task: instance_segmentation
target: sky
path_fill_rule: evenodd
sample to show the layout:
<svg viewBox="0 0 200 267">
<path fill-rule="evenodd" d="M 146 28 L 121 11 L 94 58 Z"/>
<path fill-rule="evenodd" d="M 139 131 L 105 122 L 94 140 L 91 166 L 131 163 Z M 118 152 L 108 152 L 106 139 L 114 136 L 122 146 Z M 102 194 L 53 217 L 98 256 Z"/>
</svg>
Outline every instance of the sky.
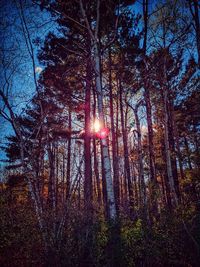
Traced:
<svg viewBox="0 0 200 267">
<path fill-rule="evenodd" d="M 22 25 L 22 19 L 19 6 L 19 1 L 5 0 L 1 0 L 0 13 L 0 56 L 1 60 L 0 71 L 0 85 L 2 89 L 5 84 L 5 76 L 9 81 L 10 85 L 8 93 L 14 111 L 18 114 L 22 113 L 24 109 L 29 103 L 35 93 L 35 86 L 33 76 L 33 67 L 31 58 L 27 48 L 26 40 Z M 23 11 L 32 41 L 39 36 L 42 42 L 50 30 L 55 27 L 55 23 L 47 12 L 43 12 L 38 8 L 34 8 L 30 5 L 30 1 L 26 1 Z M 5 121 L 5 119 L 0 116 L 0 146 L 4 146 L 6 142 L 5 136 L 12 133 L 12 128 L 9 123 Z M 34 56 L 36 63 L 36 67 L 35 69 L 37 78 L 43 67 L 39 63 L 37 59 L 38 47 L 33 44 Z M 0 159 L 6 159 L 4 152 L 0 148 Z M 3 104 L 0 100 L 1 109 Z"/>
</svg>

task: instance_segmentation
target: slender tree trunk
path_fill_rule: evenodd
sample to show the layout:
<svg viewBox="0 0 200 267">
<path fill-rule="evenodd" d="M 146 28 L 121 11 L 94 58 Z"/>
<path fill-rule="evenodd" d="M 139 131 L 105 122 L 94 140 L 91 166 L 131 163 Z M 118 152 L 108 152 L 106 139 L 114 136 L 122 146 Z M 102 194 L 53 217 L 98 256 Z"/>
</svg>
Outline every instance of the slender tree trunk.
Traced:
<svg viewBox="0 0 200 267">
<path fill-rule="evenodd" d="M 144 85 L 144 97 L 146 108 L 147 119 L 148 137 L 148 146 L 149 158 L 150 178 L 151 182 L 150 187 L 150 196 L 152 204 L 152 214 L 156 215 L 157 213 L 157 205 L 156 194 L 158 189 L 158 185 L 156 175 L 155 160 L 154 151 L 153 136 L 152 115 L 152 110 L 150 97 L 150 93 L 146 75 L 144 73 L 143 77 Z M 149 19 L 148 9 L 149 1 L 147 0 L 143 0 L 143 9 L 144 29 L 143 52 L 144 60 L 144 68 L 147 72 L 148 70 L 148 66 L 146 60 L 147 46 L 148 26 L 148 17 Z"/>
<path fill-rule="evenodd" d="M 103 166 L 105 174 L 107 195 L 108 207 L 109 215 L 108 213 L 109 218 L 114 219 L 116 218 L 116 207 L 114 195 L 113 180 L 112 181 L 111 164 L 109 154 L 108 146 L 106 137 L 105 139 L 104 137 L 103 139 L 101 139 L 102 154 L 103 160 Z M 97 41 L 95 41 L 94 44 L 94 56 L 95 68 L 94 68 L 96 76 L 96 90 L 97 96 L 98 110 L 100 122 L 101 122 L 104 128 L 105 125 L 105 118 L 103 104 L 103 94 L 101 82 L 101 76 L 100 59 Z"/>
<path fill-rule="evenodd" d="M 150 174 L 150 178 L 152 182 L 152 183 L 156 184 L 157 182 L 156 178 L 155 161 L 154 153 L 153 134 L 152 116 L 152 111 L 150 97 L 149 89 L 147 85 L 145 87 L 145 91 L 144 96 L 146 107 L 147 120 L 148 134 L 148 142 L 149 156 Z"/>
<path fill-rule="evenodd" d="M 156 195 L 158 190 L 158 186 L 156 174 L 155 161 L 154 149 L 153 136 L 153 131 L 152 114 L 152 110 L 150 96 L 149 88 L 147 83 L 145 83 L 144 86 L 145 91 L 144 94 L 144 98 L 146 110 L 147 119 L 148 137 L 148 147 L 149 161 L 150 181 L 151 181 L 150 188 L 150 194 L 151 202 L 152 206 L 151 207 L 152 211 L 151 212 L 152 215 L 157 215 L 157 202 Z M 144 82 L 146 78 L 147 77 L 144 77 Z"/>
<path fill-rule="evenodd" d="M 48 192 L 48 201 L 50 208 L 52 208 L 55 212 L 55 161 L 53 148 L 53 144 L 48 143 L 51 141 L 48 141 L 47 152 L 48 152 L 49 170 L 49 175 Z"/>
<path fill-rule="evenodd" d="M 173 176 L 171 160 L 171 156 L 169 136 L 169 129 L 168 124 L 169 126 L 168 103 L 168 93 L 166 88 L 164 88 L 163 96 L 164 112 L 164 132 L 165 150 L 166 157 L 167 173 L 168 179 L 170 187 L 171 196 L 174 204 L 176 207 L 178 204 L 178 200 L 175 188 L 175 185 Z"/>
<path fill-rule="evenodd" d="M 146 218 L 146 211 L 147 213 L 146 206 L 146 187 L 144 179 L 144 175 L 143 160 L 142 150 L 141 133 L 140 123 L 138 115 L 138 108 L 137 106 L 134 110 L 135 119 L 136 123 L 136 127 L 138 136 L 138 152 L 139 170 L 139 180 L 141 191 L 140 196 L 141 194 L 141 201 L 140 199 L 141 205 L 141 209 L 142 207 L 144 217 Z"/>
<path fill-rule="evenodd" d="M 94 61 L 94 66 L 95 78 L 97 98 L 98 110 L 99 118 L 101 123 L 104 128 L 105 124 L 105 119 L 103 103 L 103 93 L 101 81 L 101 68 L 100 63 L 99 40 L 99 32 L 100 10 L 100 2 L 99 0 L 97 1 L 96 16 L 96 20 L 95 31 L 93 32 L 86 13 L 84 8 L 82 0 L 80 0 L 79 3 L 81 12 L 91 39 L 92 45 L 92 49 Z M 113 184 L 111 168 L 111 164 L 109 154 L 107 139 L 103 138 L 101 141 L 102 155 L 103 165 L 106 183 L 107 200 L 108 208 L 108 212 L 109 212 L 108 216 L 111 220 L 116 218 L 116 206 L 115 201 Z"/>
<path fill-rule="evenodd" d="M 56 213 L 57 213 L 58 204 L 59 200 L 59 164 L 60 166 L 59 161 L 59 151 L 58 146 L 59 148 L 59 143 L 56 143 L 55 154 L 55 162 L 56 170 L 55 185 L 55 197 Z"/>
<path fill-rule="evenodd" d="M 193 141 L 195 149 L 195 157 L 196 155 L 195 160 L 195 165 L 198 170 L 200 170 L 200 148 L 198 138 L 198 133 L 197 126 L 195 125 L 193 125 L 193 129 L 194 135 L 193 140 L 195 141 Z"/>
<path fill-rule="evenodd" d="M 179 136 L 178 131 L 176 125 L 177 124 L 174 124 L 174 128 L 175 140 L 175 144 L 177 156 L 179 165 L 180 173 L 180 177 L 182 181 L 184 178 L 183 164 L 183 160 L 182 155 L 180 148 Z"/>
<path fill-rule="evenodd" d="M 90 57 L 87 61 L 86 77 L 85 98 L 85 125 L 84 146 L 84 152 L 85 172 L 84 177 L 85 175 L 84 188 L 84 198 L 85 206 L 88 216 L 90 218 L 89 213 L 92 217 L 92 211 L 93 191 L 92 178 L 91 157 L 91 119 L 90 115 L 91 111 L 91 83 L 92 79 L 91 74 L 91 62 Z"/>
<path fill-rule="evenodd" d="M 162 134 L 161 145 L 161 157 L 162 167 L 160 171 L 160 176 L 162 177 L 163 181 L 164 188 L 165 192 L 164 192 L 166 200 L 166 204 L 167 204 L 166 208 L 168 208 L 171 212 L 172 208 L 172 201 L 171 197 L 169 181 L 167 173 L 166 158 L 165 140 L 164 133 Z"/>
<path fill-rule="evenodd" d="M 151 104 L 149 87 L 147 82 L 146 81 L 147 77 L 145 72 L 145 75 L 143 75 L 144 85 L 144 97 L 146 108 L 147 119 L 148 135 L 148 140 L 149 144 L 148 145 L 149 151 L 149 155 L 150 175 L 151 181 L 154 185 L 155 187 L 157 182 L 156 178 L 155 159 L 153 151 L 154 151 L 153 136 L 152 116 L 152 111 Z M 147 44 L 148 24 L 148 7 L 149 1 L 147 0 L 143 0 L 143 9 L 144 29 L 144 35 L 143 48 L 144 60 L 145 64 L 144 68 L 148 71 L 148 66 L 146 60 L 146 52 Z"/>
<path fill-rule="evenodd" d="M 97 157 L 97 150 L 96 145 L 97 147 L 96 142 L 96 141 L 94 138 L 93 142 L 94 158 L 94 171 L 96 179 L 97 189 L 97 198 L 99 206 L 101 206 L 102 202 L 101 191 L 101 186 L 99 172 L 99 163 Z"/>
<path fill-rule="evenodd" d="M 119 137 L 119 130 L 120 132 L 119 127 L 119 101 L 118 96 L 119 92 L 117 92 L 117 97 L 116 102 L 117 100 L 116 106 L 117 104 L 116 109 L 116 130 L 115 134 L 116 146 L 116 153 L 118 165 L 119 184 L 119 203 L 117 203 L 121 205 L 122 199 L 124 198 L 123 191 L 123 185 L 121 177 L 120 179 L 119 164 L 119 139 L 118 141 Z"/>
<path fill-rule="evenodd" d="M 99 163 L 97 157 L 97 143 L 95 138 L 93 138 L 93 144 L 94 160 L 94 171 L 96 179 L 97 185 L 97 197 L 99 206 L 101 206 L 102 202 L 101 184 L 100 180 L 99 169 Z M 96 98 L 95 91 L 93 88 L 93 104 L 94 102 L 93 109 L 93 118 L 95 121 L 96 117 Z"/>
<path fill-rule="evenodd" d="M 192 170 L 193 169 L 192 166 L 190 155 L 190 153 L 188 141 L 186 136 L 184 136 L 184 142 L 186 150 L 188 165 L 189 169 Z"/>
<path fill-rule="evenodd" d="M 110 113 L 111 125 L 112 143 L 112 152 L 113 168 L 114 178 L 113 176 L 114 188 L 115 199 L 116 205 L 116 209 L 118 213 L 119 211 L 119 203 L 120 199 L 119 194 L 119 166 L 117 153 L 116 142 L 116 138 L 114 120 L 113 99 L 112 86 L 112 65 L 111 52 L 109 49 L 109 85 L 110 107 Z"/>
<path fill-rule="evenodd" d="M 65 194 L 65 153 L 63 150 L 62 163 L 62 181 L 61 190 L 61 194 L 62 204 L 64 204 L 65 196 L 64 198 Z"/>
<path fill-rule="evenodd" d="M 132 162 L 132 173 L 133 179 L 134 191 L 135 207 L 139 207 L 139 191 L 137 179 L 135 170 L 136 166 L 135 168 L 135 164 L 136 163 Z"/>
<path fill-rule="evenodd" d="M 134 205 L 134 198 L 132 185 L 131 180 L 131 173 L 130 168 L 129 155 L 127 137 L 127 130 L 125 129 L 124 114 L 123 109 L 122 88 L 121 81 L 119 78 L 119 91 L 120 103 L 120 107 L 121 123 L 123 140 L 124 156 L 124 165 L 125 179 L 127 179 L 129 196 L 130 213 L 131 217 L 133 215 Z"/>
<path fill-rule="evenodd" d="M 72 127 L 71 122 L 72 118 L 71 117 L 71 111 L 69 107 L 68 116 L 68 126 L 70 133 L 69 140 L 68 138 L 67 151 L 67 165 L 66 182 L 66 199 L 70 198 L 69 197 L 70 192 L 71 176 L 71 131 Z"/>
<path fill-rule="evenodd" d="M 169 110 L 168 108 L 169 116 L 169 121 L 168 119 L 169 127 L 169 139 L 171 155 L 171 159 L 172 169 L 174 181 L 176 193 L 179 202 L 181 199 L 180 191 L 179 187 L 179 183 L 177 167 L 177 162 L 175 146 L 175 128 L 174 113 L 174 109 L 172 100 L 169 96 Z"/>
<path fill-rule="evenodd" d="M 165 182 L 164 175 L 161 173 L 160 172 L 161 182 L 162 196 L 162 202 L 164 206 L 167 204 L 166 190 L 165 186 Z"/>
</svg>

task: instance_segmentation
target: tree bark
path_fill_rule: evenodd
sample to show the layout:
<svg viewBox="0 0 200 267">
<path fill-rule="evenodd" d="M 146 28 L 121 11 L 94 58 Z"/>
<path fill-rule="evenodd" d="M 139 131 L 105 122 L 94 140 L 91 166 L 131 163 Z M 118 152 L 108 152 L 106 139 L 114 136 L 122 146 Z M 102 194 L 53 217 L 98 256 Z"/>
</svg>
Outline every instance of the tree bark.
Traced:
<svg viewBox="0 0 200 267">
<path fill-rule="evenodd" d="M 92 216 L 92 210 L 93 192 L 92 177 L 91 156 L 91 115 L 90 117 L 91 109 L 91 83 L 92 79 L 91 74 L 91 62 L 90 58 L 87 60 L 86 75 L 85 97 L 85 125 L 84 146 L 84 155 L 85 169 L 84 178 L 85 176 L 84 185 L 84 205 L 85 203 L 86 212 L 88 213 L 88 217 Z"/>
<path fill-rule="evenodd" d="M 164 88 L 163 96 L 164 112 L 164 135 L 165 147 L 166 161 L 167 169 L 167 173 L 170 189 L 172 199 L 174 206 L 177 206 L 178 204 L 178 200 L 175 188 L 175 186 L 172 169 L 171 158 L 170 144 L 169 137 L 169 129 L 168 124 L 169 126 L 168 104 L 169 106 L 168 99 L 168 93 L 166 88 Z"/>
<path fill-rule="evenodd" d="M 97 197 L 99 206 L 101 206 L 102 202 L 101 184 L 100 180 L 99 167 L 99 163 L 97 157 L 97 143 L 95 138 L 93 138 L 93 144 L 94 160 L 94 171 L 96 179 L 97 185 Z M 96 117 L 96 96 L 94 88 L 93 91 L 93 104 L 94 102 L 93 109 L 93 118 L 95 121 Z M 105 201 L 104 201 L 105 203 L 107 202 Z M 103 177 L 102 178 L 103 180 Z M 106 195 L 106 192 L 105 193 Z"/>
<path fill-rule="evenodd" d="M 71 120 L 72 120 L 71 115 L 71 111 L 69 106 L 68 117 L 68 126 L 70 133 L 70 135 L 68 139 L 67 150 L 67 165 L 66 170 L 67 168 L 66 179 L 66 199 L 68 199 L 70 194 L 71 175 L 71 131 L 72 127 Z"/>
<path fill-rule="evenodd" d="M 141 190 L 140 195 L 140 201 L 141 207 L 143 211 L 144 218 L 146 219 L 147 210 L 146 209 L 146 187 L 144 179 L 144 175 L 143 160 L 142 150 L 141 133 L 140 123 L 138 115 L 138 107 L 137 105 L 135 109 L 134 110 L 133 108 L 135 117 L 137 133 L 138 137 L 138 152 L 139 170 L 139 181 Z"/>
<path fill-rule="evenodd" d="M 134 203 L 133 186 L 131 180 L 131 175 L 130 168 L 129 155 L 127 139 L 127 131 L 125 128 L 124 115 L 123 110 L 122 87 L 121 81 L 119 78 L 119 88 L 120 106 L 121 123 L 122 131 L 123 142 L 124 154 L 124 168 L 125 178 L 127 181 L 129 197 L 130 213 L 131 217 L 133 214 L 134 207 Z M 126 183 L 125 184 L 126 186 Z"/>
<path fill-rule="evenodd" d="M 95 78 L 97 98 L 98 109 L 99 119 L 103 127 L 105 126 L 105 118 L 103 104 L 103 92 L 101 82 L 101 68 L 100 63 L 99 40 L 99 31 L 100 9 L 100 1 L 98 0 L 97 2 L 96 15 L 97 13 L 96 19 L 95 32 L 92 31 L 91 26 L 89 23 L 83 4 L 82 0 L 79 1 L 82 15 L 85 21 L 87 29 L 91 39 L 93 56 L 94 60 L 94 66 Z M 103 166 L 105 175 L 106 185 L 107 199 L 108 209 L 109 215 L 108 213 L 109 218 L 115 220 L 116 218 L 116 208 L 114 194 L 113 182 L 112 178 L 111 165 L 109 154 L 107 139 L 103 138 L 101 141 L 102 154 Z"/>
<path fill-rule="evenodd" d="M 109 49 L 109 67 L 108 65 L 109 71 L 109 88 L 110 104 L 109 102 L 110 108 L 110 115 L 111 125 L 112 143 L 112 152 L 113 168 L 114 178 L 113 176 L 114 188 L 115 199 L 116 205 L 116 209 L 118 213 L 119 211 L 119 203 L 120 199 L 119 192 L 119 166 L 117 152 L 116 141 L 116 137 L 114 121 L 113 99 L 112 84 L 112 63 L 111 52 Z"/>
</svg>

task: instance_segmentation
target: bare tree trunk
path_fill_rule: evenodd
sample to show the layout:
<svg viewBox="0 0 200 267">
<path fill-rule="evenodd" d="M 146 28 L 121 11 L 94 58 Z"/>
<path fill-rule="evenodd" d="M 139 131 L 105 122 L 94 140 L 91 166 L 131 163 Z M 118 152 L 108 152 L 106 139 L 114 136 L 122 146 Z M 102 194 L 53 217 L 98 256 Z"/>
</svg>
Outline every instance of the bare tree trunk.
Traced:
<svg viewBox="0 0 200 267">
<path fill-rule="evenodd" d="M 67 166 L 66 183 L 66 199 L 68 199 L 70 191 L 71 177 L 71 134 L 70 134 L 70 136 L 68 140 L 67 149 Z M 71 117 L 71 111 L 69 107 L 68 116 L 68 127 L 70 132 L 71 133 L 71 128 L 72 128 L 71 123 L 72 118 Z"/>
<path fill-rule="evenodd" d="M 56 217 L 57 215 L 58 208 L 59 196 L 59 151 L 58 146 L 59 148 L 59 143 L 56 143 L 55 154 L 55 162 L 56 170 L 55 185 L 55 197 L 56 213 Z"/>
<path fill-rule="evenodd" d="M 138 136 L 138 151 L 139 169 L 139 180 L 141 191 L 140 196 L 141 194 L 141 201 L 140 199 L 141 205 L 141 207 L 143 211 L 144 218 L 146 218 L 147 211 L 146 208 L 146 187 L 144 179 L 144 175 L 143 160 L 142 150 L 141 133 L 140 123 L 138 115 L 138 106 L 136 106 L 136 108 L 132 110 L 134 110 L 135 119 L 136 123 L 136 127 Z"/>
<path fill-rule="evenodd" d="M 112 178 L 111 169 L 111 165 L 108 148 L 107 140 L 108 139 L 105 138 L 101 139 L 102 148 L 102 152 L 104 167 L 106 183 L 107 197 L 109 212 L 109 216 L 111 219 L 115 219 L 116 215 L 116 208 L 114 195 L 114 191 Z M 100 60 L 97 41 L 94 44 L 94 58 L 95 64 L 96 84 L 97 99 L 98 107 L 99 119 L 103 126 L 105 125 L 105 119 L 103 105 L 103 93 L 101 84 L 100 69 Z"/>
<path fill-rule="evenodd" d="M 174 181 L 176 193 L 179 202 L 181 200 L 180 195 L 179 183 L 177 167 L 177 163 L 175 147 L 175 137 L 174 139 L 175 133 L 175 127 L 174 114 L 174 110 L 173 103 L 170 97 L 168 97 L 169 99 L 169 106 L 168 110 L 169 114 L 169 121 L 168 119 L 169 127 L 169 139 L 171 155 L 171 159 L 172 169 Z"/>
<path fill-rule="evenodd" d="M 102 142 L 101 144 L 101 161 L 102 177 L 102 191 L 103 195 L 104 209 L 104 213 L 106 218 L 109 218 L 109 209 L 107 196 L 106 183 L 105 170 L 104 166 L 103 153 Z"/>
<path fill-rule="evenodd" d="M 166 157 L 165 146 L 165 142 L 166 141 L 162 140 L 162 154 L 161 154 L 163 165 L 164 168 L 161 171 L 161 176 L 163 177 L 164 183 L 165 193 L 166 197 L 167 209 L 168 207 L 170 211 L 172 208 L 172 202 L 170 188 L 168 176 L 167 171 L 166 160 L 167 162 Z M 164 140 L 164 135 L 163 138 Z"/>
<path fill-rule="evenodd" d="M 148 85 L 145 86 L 145 91 L 144 96 L 146 108 L 147 119 L 148 135 L 148 140 L 149 158 L 150 174 L 150 178 L 155 187 L 157 182 L 156 178 L 155 161 L 154 153 L 153 134 L 152 118 L 152 114 L 150 96 Z"/>
<path fill-rule="evenodd" d="M 48 201 L 50 208 L 56 209 L 55 208 L 55 162 L 53 148 L 53 144 L 50 143 L 50 140 L 48 140 L 47 149 L 48 154 L 49 168 L 49 174 L 48 191 Z"/>
<path fill-rule="evenodd" d="M 175 139 L 175 144 L 177 155 L 179 166 L 180 172 L 180 176 L 183 181 L 184 178 L 183 164 L 183 160 L 180 148 L 179 137 L 177 128 L 175 123 L 174 125 L 174 129 Z"/>
<path fill-rule="evenodd" d="M 135 207 L 139 207 L 139 191 L 137 179 L 136 175 L 137 177 L 135 170 L 135 164 L 136 163 L 132 162 L 132 171 L 133 181 L 134 195 L 135 203 Z"/>
<path fill-rule="evenodd" d="M 146 108 L 147 119 L 148 137 L 148 145 L 149 157 L 150 177 L 151 182 L 150 189 L 150 196 L 152 204 L 152 212 L 155 216 L 157 213 L 157 208 L 156 193 L 158 189 L 158 185 L 156 176 L 155 159 L 154 152 L 153 135 L 152 116 L 152 112 L 149 87 L 148 85 L 146 72 L 143 76 L 144 86 L 144 97 Z M 147 72 L 148 70 L 148 66 L 146 60 L 147 46 L 148 26 L 148 17 L 149 19 L 148 9 L 149 1 L 147 0 L 143 0 L 143 9 L 144 29 L 144 36 L 143 47 L 144 63 L 145 63 L 144 67 Z"/>
<path fill-rule="evenodd" d="M 167 200 L 165 186 L 165 181 L 164 177 L 162 173 L 160 173 L 161 181 L 162 195 L 162 200 L 164 207 L 167 203 Z"/>
<path fill-rule="evenodd" d="M 62 177 L 61 190 L 61 194 L 62 204 L 64 204 L 65 198 L 65 151 L 63 151 L 62 162 Z"/>
<path fill-rule="evenodd" d="M 119 181 L 119 203 L 117 204 L 121 205 L 121 201 L 123 198 L 123 191 L 122 184 L 120 180 L 119 165 L 119 104 L 118 95 L 117 93 L 116 113 L 117 113 L 116 116 L 116 130 L 115 134 L 116 146 L 116 153 L 118 165 L 118 169 Z"/>
<path fill-rule="evenodd" d="M 195 161 L 195 165 L 198 170 L 200 170 L 200 147 L 198 137 L 198 133 L 197 126 L 195 125 L 193 125 L 193 129 L 194 135 L 193 140 L 195 141 L 193 141 L 195 149 L 195 156 L 196 154 Z"/>
<path fill-rule="evenodd" d="M 102 197 L 100 181 L 99 168 L 99 163 L 97 157 L 97 145 L 96 140 L 97 139 L 93 138 L 93 144 L 94 160 L 94 171 L 96 179 L 97 185 L 97 197 L 99 206 L 101 206 L 102 202 Z M 93 90 L 93 103 L 94 101 L 93 110 L 93 119 L 96 119 L 96 99 L 95 90 Z"/>
<path fill-rule="evenodd" d="M 101 68 L 100 64 L 99 41 L 99 31 L 100 9 L 100 1 L 98 0 L 97 3 L 97 7 L 96 12 L 97 16 L 96 19 L 95 32 L 91 31 L 91 26 L 88 20 L 83 4 L 82 0 L 79 1 L 82 15 L 85 21 L 87 29 L 91 39 L 92 43 L 92 48 L 94 55 L 94 66 L 95 76 L 96 88 L 98 108 L 99 118 L 101 123 L 104 128 L 105 124 L 105 118 L 103 104 L 103 92 L 101 82 Z M 109 154 L 107 139 L 103 138 L 102 140 L 101 138 L 102 155 L 104 172 L 105 174 L 106 186 L 109 217 L 111 219 L 115 219 L 116 217 L 116 208 L 114 194 L 113 182 L 112 178 L 111 165 Z"/>
<path fill-rule="evenodd" d="M 124 154 L 124 165 L 125 179 L 127 179 L 129 196 L 130 212 L 131 214 L 129 215 L 133 215 L 134 205 L 134 200 L 133 189 L 131 179 L 130 164 L 129 159 L 129 155 L 127 137 L 127 131 L 125 127 L 124 116 L 123 109 L 122 88 L 121 81 L 119 78 L 119 91 L 120 103 L 120 107 L 121 123 L 123 140 Z"/>
<path fill-rule="evenodd" d="M 92 178 L 91 157 L 91 120 L 90 116 L 91 110 L 91 83 L 92 79 L 91 74 L 91 64 L 90 57 L 87 61 L 86 73 L 86 77 L 85 98 L 85 125 L 84 146 L 84 152 L 85 170 L 84 177 L 85 175 L 84 188 L 84 200 L 86 211 L 89 217 L 93 216 L 92 215 L 92 207 L 93 193 Z"/>
<path fill-rule="evenodd" d="M 99 167 L 98 167 L 99 165 L 97 157 L 97 150 L 96 145 L 96 141 L 94 138 L 93 142 L 94 158 L 94 171 L 96 179 L 97 189 L 97 198 L 99 206 L 101 206 L 102 202 L 101 191 L 100 180 L 99 171 Z"/>
<path fill-rule="evenodd" d="M 164 132 L 165 150 L 166 157 L 167 173 L 168 179 L 170 187 L 171 196 L 174 204 L 176 207 L 178 204 L 178 200 L 175 188 L 175 185 L 173 176 L 171 160 L 171 156 L 169 136 L 169 129 L 168 124 L 169 126 L 168 103 L 168 93 L 166 88 L 164 88 L 163 96 L 164 106 Z"/>
<path fill-rule="evenodd" d="M 112 63 L 111 52 L 109 49 L 109 85 L 110 107 L 110 113 L 111 125 L 112 143 L 112 152 L 113 168 L 114 178 L 113 176 L 114 187 L 115 199 L 116 205 L 116 209 L 118 213 L 119 211 L 119 203 L 120 199 L 119 192 L 119 166 L 117 153 L 116 142 L 116 138 L 114 120 L 113 99 L 112 86 L 112 73 L 111 68 L 112 70 Z"/>
<path fill-rule="evenodd" d="M 188 165 L 189 169 L 192 170 L 193 168 L 192 169 L 192 164 L 190 156 L 190 153 L 188 141 L 186 135 L 182 138 L 184 138 L 184 142 L 186 150 Z"/>
</svg>

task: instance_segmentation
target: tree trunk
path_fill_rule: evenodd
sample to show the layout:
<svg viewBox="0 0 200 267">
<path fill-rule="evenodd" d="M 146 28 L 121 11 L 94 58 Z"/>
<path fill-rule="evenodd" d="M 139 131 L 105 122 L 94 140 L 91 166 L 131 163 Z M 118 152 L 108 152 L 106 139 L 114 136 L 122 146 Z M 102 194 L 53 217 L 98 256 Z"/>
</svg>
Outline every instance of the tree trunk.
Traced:
<svg viewBox="0 0 200 267">
<path fill-rule="evenodd" d="M 84 8 L 82 0 L 79 1 L 79 2 L 82 15 L 86 25 L 86 27 L 90 36 L 91 41 L 92 45 L 92 49 L 94 60 L 94 67 L 95 77 L 96 89 L 97 97 L 98 111 L 100 122 L 104 128 L 105 124 L 105 118 L 103 104 L 103 93 L 101 81 L 101 68 L 100 63 L 99 40 L 99 35 L 98 37 L 99 31 L 100 9 L 100 2 L 99 0 L 97 1 L 96 16 L 96 20 L 95 31 L 93 32 Z M 111 220 L 116 218 L 116 207 L 114 195 L 113 181 L 112 179 L 111 164 L 109 154 L 107 139 L 103 138 L 101 141 L 102 156 L 104 173 L 105 174 L 106 186 L 107 197 L 108 211 L 109 212 L 108 216 Z"/>
<path fill-rule="evenodd" d="M 70 133 L 70 135 L 68 139 L 67 150 L 67 166 L 66 183 L 66 199 L 68 199 L 70 194 L 70 189 L 71 179 L 70 175 L 71 177 L 71 131 L 72 127 L 71 122 L 72 118 L 71 117 L 71 111 L 69 107 L 68 116 L 68 126 Z"/>
<path fill-rule="evenodd" d="M 101 141 L 103 165 L 105 175 L 106 185 L 108 207 L 108 209 L 109 214 L 108 215 L 110 219 L 115 219 L 116 217 L 116 208 L 114 195 L 113 180 L 112 181 L 111 164 L 109 154 L 108 146 L 106 137 L 105 139 L 104 137 Z M 97 98 L 98 108 L 99 118 L 101 123 L 104 128 L 105 124 L 105 118 L 103 106 L 103 94 L 101 82 L 101 74 L 100 63 L 100 59 L 97 41 L 95 41 L 94 44 L 94 60 L 95 64 L 94 68 L 96 76 L 95 78 L 96 84 L 96 88 Z"/>
<path fill-rule="evenodd" d="M 53 144 L 50 144 L 50 141 L 48 141 L 47 150 L 48 154 L 49 168 L 49 175 L 48 192 L 48 201 L 50 208 L 52 208 L 55 212 L 55 160 L 53 148 Z"/>
<path fill-rule="evenodd" d="M 113 170 L 114 178 L 113 176 L 114 188 L 115 199 L 116 205 L 116 209 L 118 213 L 119 211 L 119 203 L 120 199 L 119 194 L 119 169 L 118 158 L 117 153 L 115 128 L 114 121 L 113 99 L 112 86 L 112 65 L 111 52 L 109 49 L 109 88 L 110 104 L 109 102 L 110 108 L 110 115 L 111 125 L 112 143 L 112 154 L 113 166 Z"/>
<path fill-rule="evenodd" d="M 170 191 L 172 199 L 174 206 L 177 206 L 178 204 L 178 200 L 175 188 L 175 186 L 172 169 L 171 158 L 170 144 L 169 137 L 169 129 L 168 124 L 169 126 L 168 104 L 168 93 L 166 88 L 164 88 L 163 96 L 164 112 L 164 133 L 165 151 L 166 157 L 167 173 L 170 189 Z"/>
<path fill-rule="evenodd" d="M 193 168 L 192 169 L 192 164 L 190 156 L 190 153 L 188 141 L 186 135 L 182 138 L 184 138 L 184 143 L 185 145 L 187 158 L 188 164 L 189 169 L 192 170 Z"/>
<path fill-rule="evenodd" d="M 169 110 L 168 108 L 169 116 L 169 121 L 168 119 L 169 127 L 169 138 L 171 155 L 171 159 L 172 169 L 174 181 L 176 193 L 179 202 L 181 200 L 180 197 L 179 181 L 178 176 L 177 166 L 177 162 L 175 146 L 175 128 L 174 113 L 174 109 L 172 100 L 169 96 Z"/>
<path fill-rule="evenodd" d="M 183 164 L 183 160 L 182 155 L 180 148 L 179 136 L 178 131 L 176 124 L 177 123 L 174 123 L 174 127 L 175 143 L 176 152 L 178 160 L 178 161 L 180 172 L 180 177 L 182 181 L 184 178 Z"/>
<path fill-rule="evenodd" d="M 101 187 L 99 171 L 99 163 L 97 157 L 97 143 L 95 138 L 93 138 L 93 143 L 94 159 L 94 171 L 96 179 L 97 187 L 97 197 L 99 206 L 101 206 L 102 202 L 102 198 Z M 93 100 L 94 104 L 93 109 L 93 119 L 96 119 L 96 99 L 95 90 L 93 90 Z M 106 201 L 105 202 L 106 204 Z"/>
<path fill-rule="evenodd" d="M 134 110 L 133 108 L 135 117 L 137 133 L 138 137 L 138 152 L 139 170 L 139 181 L 141 190 L 140 195 L 141 199 L 140 200 L 141 207 L 143 211 L 144 218 L 146 218 L 147 211 L 146 208 L 146 187 L 144 179 L 144 175 L 143 160 L 142 150 L 141 133 L 140 123 L 138 115 L 138 109 L 137 105 L 135 109 Z"/>
<path fill-rule="evenodd" d="M 84 153 L 85 171 L 84 175 L 85 179 L 84 184 L 84 202 L 86 210 L 89 218 L 89 213 L 92 217 L 92 207 L 93 193 L 92 178 L 91 157 L 91 117 L 90 119 L 91 106 L 90 101 L 91 103 L 91 83 L 92 79 L 91 74 L 91 64 L 90 57 L 87 61 L 86 77 L 85 98 L 85 125 L 84 146 Z"/>
<path fill-rule="evenodd" d="M 122 88 L 121 81 L 119 78 L 119 91 L 120 103 L 120 107 L 121 123 L 123 140 L 124 156 L 124 167 L 125 179 L 127 180 L 128 186 L 129 197 L 130 213 L 131 217 L 133 215 L 134 205 L 134 198 L 132 184 L 131 179 L 130 164 L 129 159 L 129 155 L 127 139 L 127 131 L 125 128 L 124 116 L 123 109 Z"/>
</svg>

